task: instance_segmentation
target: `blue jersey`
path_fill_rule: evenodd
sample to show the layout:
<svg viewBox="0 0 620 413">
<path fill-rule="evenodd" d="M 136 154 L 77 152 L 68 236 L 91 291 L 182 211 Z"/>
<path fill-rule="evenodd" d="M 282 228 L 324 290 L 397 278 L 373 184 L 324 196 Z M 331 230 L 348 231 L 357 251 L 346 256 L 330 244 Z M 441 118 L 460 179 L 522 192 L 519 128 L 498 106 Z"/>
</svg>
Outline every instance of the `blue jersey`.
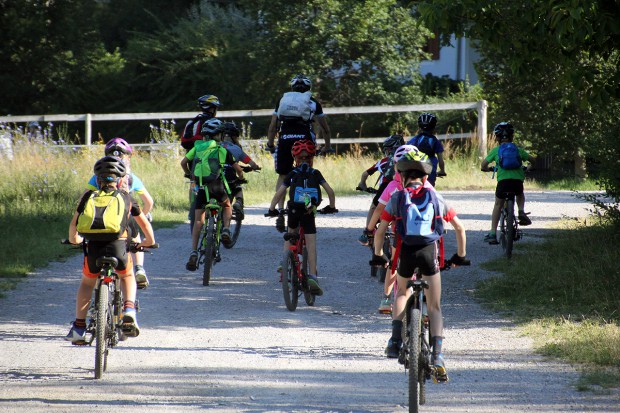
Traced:
<svg viewBox="0 0 620 413">
<path fill-rule="evenodd" d="M 139 195 L 147 191 L 143 183 L 135 174 L 131 173 L 130 175 L 129 186 L 130 184 L 129 192 Z M 93 175 L 87 184 L 87 188 L 92 190 L 96 190 L 100 189 L 97 183 L 96 175 Z"/>
</svg>

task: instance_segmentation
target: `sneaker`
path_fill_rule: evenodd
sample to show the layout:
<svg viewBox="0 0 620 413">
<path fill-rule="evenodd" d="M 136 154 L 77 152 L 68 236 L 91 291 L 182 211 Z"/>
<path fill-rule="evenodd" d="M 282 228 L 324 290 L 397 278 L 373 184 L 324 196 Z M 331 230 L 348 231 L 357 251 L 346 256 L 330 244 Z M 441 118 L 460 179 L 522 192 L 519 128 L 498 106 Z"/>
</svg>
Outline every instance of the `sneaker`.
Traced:
<svg viewBox="0 0 620 413">
<path fill-rule="evenodd" d="M 231 233 L 229 228 L 223 228 L 221 231 L 221 238 L 222 242 L 226 245 L 228 245 L 232 242 Z"/>
<path fill-rule="evenodd" d="M 488 233 L 484 238 L 484 242 L 486 242 L 491 245 L 498 245 L 499 243 L 497 239 L 496 234 Z"/>
<path fill-rule="evenodd" d="M 286 231 L 285 222 L 285 218 L 283 215 L 279 215 L 276 219 L 276 223 L 275 225 L 278 232 L 283 233 Z"/>
<path fill-rule="evenodd" d="M 448 375 L 445 366 L 445 362 L 442 354 L 440 354 L 432 361 L 433 367 L 433 381 L 436 383 L 444 383 L 449 381 Z"/>
<path fill-rule="evenodd" d="M 63 338 L 67 341 L 69 341 L 74 345 L 82 345 L 86 344 L 85 336 L 86 332 L 86 327 L 75 327 L 74 322 L 71 324 L 71 328 L 68 334 Z"/>
<path fill-rule="evenodd" d="M 369 244 L 369 240 L 368 236 L 364 233 L 358 238 L 358 241 L 361 245 L 366 246 Z"/>
<path fill-rule="evenodd" d="M 317 277 L 313 275 L 308 275 L 308 286 L 311 293 L 312 294 L 316 296 L 321 296 L 323 295 L 323 291 L 319 285 Z"/>
<path fill-rule="evenodd" d="M 532 222 L 525 212 L 521 211 L 518 214 L 518 219 L 519 225 L 526 226 L 530 225 L 533 223 Z"/>
<path fill-rule="evenodd" d="M 387 358 L 398 358 L 399 356 L 402 345 L 402 340 L 393 340 L 391 337 L 388 342 L 388 344 L 385 350 L 385 355 L 386 353 Z"/>
<path fill-rule="evenodd" d="M 135 276 L 136 281 L 138 290 L 139 289 L 146 289 L 149 285 L 149 281 L 147 277 L 146 273 L 143 267 L 139 265 L 136 265 Z"/>
<path fill-rule="evenodd" d="M 198 258 L 198 254 L 197 251 L 192 251 L 189 257 L 189 259 L 186 265 L 186 269 L 190 271 L 196 271 L 197 267 Z"/>
<path fill-rule="evenodd" d="M 392 307 L 393 301 L 391 297 L 389 296 L 385 296 L 383 300 L 382 300 L 378 309 L 379 314 L 392 314 Z"/>
<path fill-rule="evenodd" d="M 129 337 L 137 337 L 140 332 L 136 317 L 136 310 L 133 308 L 125 308 L 124 311 L 121 328 L 124 334 Z"/>
<path fill-rule="evenodd" d="M 236 200 L 233 204 L 232 206 L 233 210 L 236 214 L 238 218 L 242 220 L 244 219 L 243 202 L 240 200 Z"/>
</svg>

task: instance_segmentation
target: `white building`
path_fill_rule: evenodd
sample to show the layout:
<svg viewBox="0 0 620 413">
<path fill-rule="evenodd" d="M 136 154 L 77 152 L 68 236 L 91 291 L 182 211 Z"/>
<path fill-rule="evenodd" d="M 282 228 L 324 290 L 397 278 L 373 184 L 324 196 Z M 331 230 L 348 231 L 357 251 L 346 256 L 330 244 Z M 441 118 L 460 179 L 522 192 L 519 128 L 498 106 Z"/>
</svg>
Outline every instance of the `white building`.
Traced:
<svg viewBox="0 0 620 413">
<path fill-rule="evenodd" d="M 450 46 L 439 47 L 439 41 L 437 38 L 429 40 L 428 52 L 432 54 L 432 60 L 422 61 L 420 65 L 420 71 L 423 76 L 429 73 L 437 77 L 447 76 L 451 79 L 456 80 L 468 80 L 470 84 L 475 84 L 479 82 L 473 63 L 477 61 L 479 56 L 470 43 L 470 39 L 464 38 L 456 38 L 452 34 Z"/>
</svg>

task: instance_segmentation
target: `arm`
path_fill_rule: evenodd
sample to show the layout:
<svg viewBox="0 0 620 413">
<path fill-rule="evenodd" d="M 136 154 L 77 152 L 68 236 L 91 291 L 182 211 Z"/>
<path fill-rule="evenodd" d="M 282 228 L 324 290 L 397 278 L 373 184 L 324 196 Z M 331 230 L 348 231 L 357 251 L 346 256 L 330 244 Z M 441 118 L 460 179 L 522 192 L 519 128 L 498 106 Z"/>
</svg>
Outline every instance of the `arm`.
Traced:
<svg viewBox="0 0 620 413">
<path fill-rule="evenodd" d="M 183 170 L 185 175 L 190 175 L 191 173 L 189 166 L 189 160 L 187 157 L 183 157 L 183 158 L 181 161 L 181 166 Z"/>
<path fill-rule="evenodd" d="M 79 244 L 83 242 L 83 237 L 80 236 L 77 231 L 77 222 L 79 214 L 77 211 L 75 211 L 70 224 L 69 231 L 69 235 L 68 239 L 70 243 L 75 244 Z"/>
<path fill-rule="evenodd" d="M 154 203 L 154 201 L 152 197 L 148 191 L 144 188 L 144 190 L 139 193 L 140 199 L 141 199 L 143 203 L 142 210 L 145 215 L 146 215 L 152 210 Z"/>
<path fill-rule="evenodd" d="M 360 179 L 360 183 L 359 181 L 358 187 L 362 189 L 363 190 L 367 189 L 367 186 L 366 181 L 368 177 L 369 176 L 368 171 L 364 171 L 361 176 Z"/>
<path fill-rule="evenodd" d="M 134 216 L 134 218 L 141 229 L 145 236 L 139 246 L 150 246 L 155 244 L 155 238 L 154 233 L 152 227 L 150 223 L 143 212 L 141 212 L 140 215 Z"/>
<path fill-rule="evenodd" d="M 331 208 L 335 208 L 335 194 L 333 190 L 329 184 L 325 181 L 320 185 L 325 189 L 325 190 L 328 195 L 329 199 L 329 205 Z"/>
<path fill-rule="evenodd" d="M 274 147 L 274 143 L 277 131 L 278 121 L 277 115 L 273 114 L 271 120 L 268 130 L 267 139 L 268 139 L 267 144 L 268 147 Z"/>
<path fill-rule="evenodd" d="M 439 168 L 438 172 L 446 174 L 445 173 L 445 166 L 443 156 L 443 152 L 440 152 L 435 155 L 437 155 L 438 163 L 438 168 Z"/>
<path fill-rule="evenodd" d="M 236 162 L 231 165 L 235 171 L 239 179 L 243 179 L 244 178 L 243 171 L 240 165 Z"/>
<path fill-rule="evenodd" d="M 459 257 L 466 257 L 466 231 L 464 226 L 458 217 L 454 216 L 450 222 L 454 229 L 455 229 L 457 245 L 457 253 Z"/>
<path fill-rule="evenodd" d="M 381 220 L 380 224 L 375 233 L 374 242 L 374 254 L 378 256 L 383 256 L 383 247 L 385 234 L 389 225 L 389 221 Z"/>
<path fill-rule="evenodd" d="M 325 145 L 322 149 L 321 151 L 323 152 L 329 150 L 331 150 L 331 131 L 328 124 L 327 123 L 325 116 L 319 116 L 321 117 L 317 117 L 318 122 L 322 132 L 321 135 L 322 135 L 324 140 L 325 140 Z"/>
<path fill-rule="evenodd" d="M 384 210 L 385 209 L 385 205 L 380 202 L 379 202 L 376 207 L 366 228 L 366 230 L 371 231 L 373 231 L 375 228 L 380 219 L 381 214 Z"/>
<path fill-rule="evenodd" d="M 489 170 L 489 162 L 485 159 L 484 159 L 481 164 L 481 171 L 486 172 L 490 171 Z"/>
</svg>

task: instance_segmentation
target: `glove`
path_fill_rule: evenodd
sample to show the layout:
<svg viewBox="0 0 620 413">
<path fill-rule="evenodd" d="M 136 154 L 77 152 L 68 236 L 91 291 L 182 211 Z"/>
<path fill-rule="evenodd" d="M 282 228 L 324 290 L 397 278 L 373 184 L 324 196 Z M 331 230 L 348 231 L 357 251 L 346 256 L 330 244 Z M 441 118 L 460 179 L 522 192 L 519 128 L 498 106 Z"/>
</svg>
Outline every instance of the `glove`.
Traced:
<svg viewBox="0 0 620 413">
<path fill-rule="evenodd" d="M 275 154 L 276 149 L 275 145 L 271 145 L 267 144 L 265 147 L 265 149 L 269 152 L 273 154 L 274 152 Z"/>
<path fill-rule="evenodd" d="M 184 177 L 187 179 L 191 179 L 191 173 L 184 173 Z"/>
<path fill-rule="evenodd" d="M 243 184 L 247 184 L 248 182 L 248 180 L 244 178 L 238 178 L 238 184 L 242 185 Z"/>
<path fill-rule="evenodd" d="M 279 215 L 279 214 L 278 210 L 273 209 L 269 209 L 267 213 L 264 214 L 265 217 L 278 217 Z"/>
<path fill-rule="evenodd" d="M 147 222 L 152 222 L 152 215 L 150 212 L 145 215 L 147 220 L 149 221 Z"/>
<path fill-rule="evenodd" d="M 340 212 L 338 210 L 338 209 L 330 207 L 329 205 L 319 210 L 319 213 L 322 214 L 331 214 Z"/>
<path fill-rule="evenodd" d="M 455 265 L 456 266 L 468 266 L 471 264 L 470 260 L 465 257 L 460 257 L 456 252 L 450 259 L 451 264 Z"/>
<path fill-rule="evenodd" d="M 387 267 L 389 263 L 388 259 L 384 256 L 382 255 L 380 256 L 373 254 L 373 258 L 369 261 L 369 265 L 374 266 Z"/>
<path fill-rule="evenodd" d="M 366 229 L 363 232 L 364 236 L 365 235 L 370 239 L 374 238 L 374 230 L 370 230 Z"/>
</svg>

